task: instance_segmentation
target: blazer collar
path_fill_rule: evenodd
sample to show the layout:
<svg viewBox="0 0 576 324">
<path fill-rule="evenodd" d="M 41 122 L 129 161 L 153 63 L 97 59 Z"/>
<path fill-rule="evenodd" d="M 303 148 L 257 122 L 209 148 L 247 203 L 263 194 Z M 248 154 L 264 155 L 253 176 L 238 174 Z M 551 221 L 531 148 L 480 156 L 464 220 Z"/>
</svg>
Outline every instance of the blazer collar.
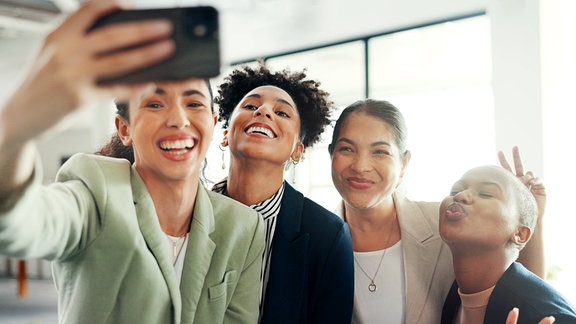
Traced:
<svg viewBox="0 0 576 324">
<path fill-rule="evenodd" d="M 133 166 L 131 178 L 134 202 L 139 226 L 146 243 L 156 259 L 166 282 L 172 300 L 175 322 L 192 322 L 201 293 L 205 277 L 211 263 L 211 259 L 215 248 L 215 244 L 210 237 L 215 227 L 212 205 L 205 188 L 199 183 L 188 241 L 181 282 L 181 286 L 186 288 L 181 291 L 177 283 L 177 279 L 170 256 L 165 251 L 166 237 L 160 226 L 153 202 L 143 181 Z"/>
<path fill-rule="evenodd" d="M 277 223 L 275 236 L 280 233 L 282 237 L 289 241 L 295 240 L 300 235 L 302 218 L 302 212 L 304 201 L 302 193 L 296 190 L 285 181 L 284 183 L 285 189 L 282 199 L 280 212 L 277 218 Z"/>
<path fill-rule="evenodd" d="M 394 194 L 394 199 L 401 230 L 401 237 L 403 249 L 406 295 L 411 297 L 406 299 L 406 310 L 410 309 L 413 311 L 407 311 L 406 323 L 410 323 L 417 322 L 420 315 L 424 308 L 429 291 L 428 290 L 431 285 L 434 272 L 429 267 L 424 265 L 432 265 L 436 264 L 440 254 L 443 242 L 432 227 L 416 203 L 408 200 L 403 196 Z"/>
<path fill-rule="evenodd" d="M 214 210 L 206 188 L 199 183 L 193 216 L 190 229 L 189 240 L 186 253 L 181 284 L 182 305 L 183 309 L 182 323 L 190 323 L 194 322 L 196 309 L 199 302 L 204 285 L 204 281 L 209 270 L 216 245 L 210 236 L 215 230 Z"/>
<path fill-rule="evenodd" d="M 273 241 L 269 280 L 265 294 L 265 302 L 261 322 L 266 323 L 276 322 L 280 320 L 287 323 L 296 323 L 301 322 L 302 310 L 302 303 L 306 302 L 305 294 L 308 283 L 307 273 L 308 267 L 309 234 L 301 232 L 301 228 L 304 199 L 302 194 L 285 182 L 285 189 L 281 204 L 281 208 L 277 220 Z"/>
</svg>

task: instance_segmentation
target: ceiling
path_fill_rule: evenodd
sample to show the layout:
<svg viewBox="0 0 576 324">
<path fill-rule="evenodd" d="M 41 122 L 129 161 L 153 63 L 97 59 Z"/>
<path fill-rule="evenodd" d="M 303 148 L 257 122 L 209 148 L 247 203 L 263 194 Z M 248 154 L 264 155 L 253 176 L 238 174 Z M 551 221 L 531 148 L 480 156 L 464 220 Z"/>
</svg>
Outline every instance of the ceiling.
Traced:
<svg viewBox="0 0 576 324">
<path fill-rule="evenodd" d="M 132 0 L 137 7 L 183 6 L 190 5 L 212 5 L 220 10 L 220 16 L 223 62 L 227 63 L 297 49 L 304 48 L 404 27 L 419 23 L 433 21 L 484 10 L 487 0 L 401 0 L 356 0 L 352 2 L 345 0 Z M 45 33 L 52 28 L 62 14 L 74 10 L 82 0 L 0 0 L 0 58 L 5 61 L 4 46 L 10 41 L 21 38 L 29 38 L 35 43 Z"/>
</svg>

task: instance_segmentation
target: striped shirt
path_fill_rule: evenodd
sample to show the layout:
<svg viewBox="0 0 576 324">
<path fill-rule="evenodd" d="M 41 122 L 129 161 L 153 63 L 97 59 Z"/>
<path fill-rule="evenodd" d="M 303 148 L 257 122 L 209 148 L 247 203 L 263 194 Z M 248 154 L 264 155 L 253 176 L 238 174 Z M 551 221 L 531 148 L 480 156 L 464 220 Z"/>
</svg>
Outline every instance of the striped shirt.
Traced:
<svg viewBox="0 0 576 324">
<path fill-rule="evenodd" d="M 272 243 L 276 225 L 276 218 L 279 213 L 284 190 L 284 185 L 283 183 L 279 190 L 271 197 L 257 204 L 251 205 L 250 207 L 258 212 L 262 215 L 265 225 L 266 230 L 265 237 L 265 249 L 263 255 L 262 269 L 260 278 L 261 288 L 260 315 L 261 314 L 264 303 L 264 294 L 268 282 L 270 259 L 271 261 Z M 228 196 L 227 189 L 227 178 L 224 178 L 223 180 L 217 183 L 212 187 L 212 191 Z"/>
</svg>

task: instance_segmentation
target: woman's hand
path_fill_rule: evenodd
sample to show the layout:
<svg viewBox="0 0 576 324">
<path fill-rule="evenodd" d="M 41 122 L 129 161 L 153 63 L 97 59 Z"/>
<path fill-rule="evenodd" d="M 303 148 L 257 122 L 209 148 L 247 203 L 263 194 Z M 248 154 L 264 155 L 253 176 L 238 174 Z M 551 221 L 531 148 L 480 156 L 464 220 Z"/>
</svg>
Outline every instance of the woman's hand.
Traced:
<svg viewBox="0 0 576 324">
<path fill-rule="evenodd" d="M 152 64 L 167 58 L 174 52 L 174 44 L 170 37 L 172 27 L 169 21 L 157 21 L 135 22 L 111 25 L 87 32 L 96 20 L 106 14 L 124 8 L 119 0 L 93 0 L 85 3 L 77 11 L 66 17 L 60 25 L 46 37 L 40 50 L 23 81 L 13 94 L 0 107 L 0 187 L 0 205 L 7 202 L 13 193 L 23 186 L 33 173 L 34 157 L 33 140 L 55 125 L 63 118 L 80 107 L 115 98 L 124 99 L 136 92 L 146 90 L 148 85 L 117 85 L 104 87 L 97 85 L 97 79 L 106 76 L 112 76 Z M 143 43 L 147 45 L 120 52 L 116 50 Z"/>
<path fill-rule="evenodd" d="M 96 80 L 104 76 L 116 75 L 161 61 L 173 54 L 174 45 L 170 37 L 172 27 L 170 22 L 161 20 L 110 25 L 87 33 L 88 28 L 100 17 L 115 10 L 125 9 L 119 0 L 93 0 L 85 3 L 75 12 L 70 15 L 53 31 L 45 39 L 43 45 L 22 84 L 8 101 L 4 108 L 0 108 L 1 118 L 0 125 L 5 127 L 0 136 L 0 147 L 4 144 L 24 143 L 47 130 L 72 111 L 88 104 L 93 104 L 116 97 L 125 98 L 135 91 L 142 90 L 143 85 L 117 85 L 104 87 L 96 85 Z M 149 43 L 148 45 L 120 52 L 114 50 L 142 43 Z"/>
<path fill-rule="evenodd" d="M 538 222 L 540 222 L 544 214 L 546 203 L 546 192 L 545 187 L 541 179 L 535 176 L 532 171 L 525 172 L 518 147 L 516 145 L 513 149 L 514 171 L 511 167 L 502 151 L 498 151 L 498 156 L 501 166 L 513 173 L 529 188 L 537 202 L 538 208 Z"/>
<path fill-rule="evenodd" d="M 516 324 L 518 319 L 519 313 L 519 309 L 515 307 L 509 313 L 506 322 L 506 324 Z M 550 324 L 554 323 L 555 319 L 553 316 L 549 316 L 544 318 L 537 324 Z"/>
</svg>

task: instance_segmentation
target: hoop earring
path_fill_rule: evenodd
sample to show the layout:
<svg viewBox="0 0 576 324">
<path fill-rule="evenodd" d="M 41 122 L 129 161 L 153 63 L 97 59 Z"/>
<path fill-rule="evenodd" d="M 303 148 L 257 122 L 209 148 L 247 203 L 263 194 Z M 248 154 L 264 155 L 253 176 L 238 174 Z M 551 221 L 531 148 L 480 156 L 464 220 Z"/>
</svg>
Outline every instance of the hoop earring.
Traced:
<svg viewBox="0 0 576 324">
<path fill-rule="evenodd" d="M 221 158 L 222 162 L 221 167 L 223 171 L 226 167 L 225 160 L 225 148 L 222 143 L 219 144 L 219 148 L 221 151 Z"/>
</svg>

